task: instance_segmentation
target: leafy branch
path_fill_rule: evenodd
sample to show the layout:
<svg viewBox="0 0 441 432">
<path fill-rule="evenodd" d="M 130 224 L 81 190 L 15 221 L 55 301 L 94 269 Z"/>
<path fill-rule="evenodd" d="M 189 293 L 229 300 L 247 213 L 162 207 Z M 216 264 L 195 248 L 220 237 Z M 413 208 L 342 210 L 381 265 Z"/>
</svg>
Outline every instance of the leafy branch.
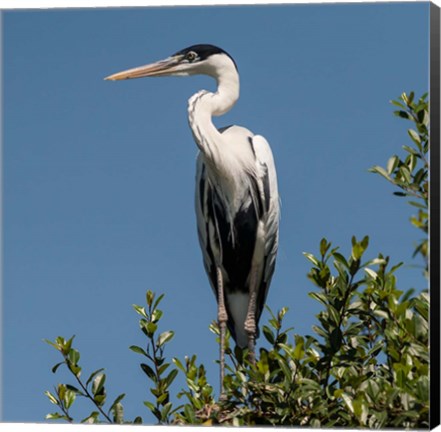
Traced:
<svg viewBox="0 0 441 432">
<path fill-rule="evenodd" d="M 147 308 L 137 305 L 133 305 L 134 309 L 141 318 L 139 322 L 141 330 L 147 338 L 146 350 L 133 344 L 130 349 L 146 358 L 149 363 L 140 363 L 141 368 L 153 385 L 150 391 L 155 398 L 155 402 L 145 401 L 144 404 L 153 414 L 160 424 L 169 424 L 171 416 L 181 407 L 173 409 L 170 400 L 169 388 L 178 374 L 178 370 L 174 368 L 166 375 L 166 370 L 170 367 L 170 363 L 165 362 L 164 352 L 166 344 L 171 341 L 174 335 L 174 331 L 165 331 L 156 336 L 158 328 L 158 323 L 164 313 L 158 307 L 164 295 L 157 297 L 152 291 L 148 291 L 146 295 Z"/>
<path fill-rule="evenodd" d="M 370 171 L 381 175 L 400 190 L 393 193 L 398 196 L 413 198 L 408 203 L 418 209 L 417 215 L 412 216 L 410 220 L 415 227 L 423 231 L 425 237 L 416 245 L 413 256 L 420 254 L 425 262 L 425 274 L 428 275 L 428 256 L 429 252 L 427 235 L 429 227 L 428 205 L 429 201 L 429 123 L 430 119 L 429 112 L 429 104 L 427 100 L 427 92 L 416 101 L 413 91 L 409 95 L 403 92 L 399 99 L 391 101 L 393 105 L 401 108 L 393 113 L 400 118 L 408 120 L 414 123 L 415 129 L 408 129 L 408 134 L 411 140 L 412 145 L 402 145 L 407 155 L 404 160 L 395 154 L 388 160 L 386 168 L 378 166 L 371 167 Z"/>
<path fill-rule="evenodd" d="M 82 368 L 79 364 L 80 352 L 72 347 L 74 335 L 70 339 L 66 340 L 62 337 L 57 337 L 54 342 L 48 340 L 44 340 L 50 345 L 60 352 L 63 357 L 63 361 L 58 363 L 51 369 L 54 374 L 60 366 L 65 365 L 73 377 L 80 388 L 74 386 L 70 384 L 58 384 L 55 388 L 55 394 L 48 391 L 44 392 L 50 401 L 60 409 L 61 413 L 57 412 L 46 415 L 46 419 L 62 419 L 73 423 L 73 419 L 70 414 L 70 409 L 78 396 L 88 399 L 96 409 L 89 415 L 80 422 L 83 423 L 123 423 L 123 408 L 121 401 L 126 395 L 121 393 L 113 402 L 107 411 L 104 410 L 104 405 L 106 401 L 106 387 L 105 389 L 106 376 L 103 372 L 104 369 L 99 369 L 91 373 L 86 382 L 81 379 Z M 134 424 L 142 422 L 139 417 L 134 420 Z"/>
</svg>

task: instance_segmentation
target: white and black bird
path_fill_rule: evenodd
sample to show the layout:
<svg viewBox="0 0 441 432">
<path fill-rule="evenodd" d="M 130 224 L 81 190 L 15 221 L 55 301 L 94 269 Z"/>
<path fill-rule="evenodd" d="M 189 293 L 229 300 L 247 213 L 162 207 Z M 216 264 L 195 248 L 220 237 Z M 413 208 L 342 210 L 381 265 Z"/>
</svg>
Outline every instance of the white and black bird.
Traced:
<svg viewBox="0 0 441 432">
<path fill-rule="evenodd" d="M 188 121 L 200 153 L 197 159 L 196 192 L 196 205 L 197 227 L 205 268 L 218 302 L 218 316 L 221 344 L 221 392 L 223 392 L 225 331 L 228 327 L 237 345 L 242 348 L 248 347 L 250 359 L 254 362 L 255 339 L 258 335 L 258 325 L 274 270 L 278 245 L 279 211 L 279 201 L 276 172 L 272 152 L 266 138 L 254 134 L 246 128 L 234 125 L 217 129 L 212 122 L 212 116 L 219 116 L 229 111 L 239 98 L 239 76 L 236 63 L 228 53 L 216 46 L 204 44 L 186 48 L 161 61 L 114 74 L 105 79 L 110 80 L 120 80 L 145 77 L 207 75 L 217 80 L 217 91 L 213 93 L 206 90 L 199 91 L 188 100 Z"/>
</svg>

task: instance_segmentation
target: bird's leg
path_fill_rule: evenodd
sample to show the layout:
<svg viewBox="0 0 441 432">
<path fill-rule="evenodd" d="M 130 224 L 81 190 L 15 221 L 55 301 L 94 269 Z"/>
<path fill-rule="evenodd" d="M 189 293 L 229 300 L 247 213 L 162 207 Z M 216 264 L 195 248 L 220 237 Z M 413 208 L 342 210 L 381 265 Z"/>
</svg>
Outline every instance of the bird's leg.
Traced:
<svg viewBox="0 0 441 432">
<path fill-rule="evenodd" d="M 257 283 L 256 272 L 253 268 L 250 277 L 250 295 L 247 314 L 246 319 L 244 325 L 245 330 L 248 335 L 248 355 L 250 363 L 255 364 L 255 341 L 257 330 L 256 319 L 257 297 Z"/>
<path fill-rule="evenodd" d="M 225 341 L 226 325 L 228 317 L 225 305 L 224 289 L 223 284 L 223 278 L 221 270 L 219 266 L 217 268 L 218 308 L 218 321 L 220 332 L 220 398 L 223 399 L 224 397 L 224 387 L 225 361 Z"/>
</svg>

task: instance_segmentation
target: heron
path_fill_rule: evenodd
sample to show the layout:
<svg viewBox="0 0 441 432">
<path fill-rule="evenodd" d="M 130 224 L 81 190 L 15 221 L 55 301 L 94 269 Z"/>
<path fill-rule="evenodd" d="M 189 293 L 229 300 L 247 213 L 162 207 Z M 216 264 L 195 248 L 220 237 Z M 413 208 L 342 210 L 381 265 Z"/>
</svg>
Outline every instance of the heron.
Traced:
<svg viewBox="0 0 441 432">
<path fill-rule="evenodd" d="M 271 149 L 266 139 L 241 126 L 231 125 L 217 129 L 211 117 L 223 115 L 233 107 L 239 98 L 239 75 L 236 61 L 224 50 L 214 45 L 198 44 L 181 50 L 163 60 L 119 72 L 104 78 L 112 81 L 148 77 L 207 75 L 217 80 L 217 91 L 200 90 L 188 100 L 188 122 L 199 151 L 196 164 L 196 179 L 195 202 L 198 236 L 203 258 L 204 267 L 217 300 L 220 341 L 220 379 L 221 396 L 224 392 L 225 340 L 227 327 L 238 348 L 247 348 L 249 361 L 255 364 L 255 342 L 259 332 L 258 326 L 274 271 L 278 246 L 280 208 L 275 164 Z"/>
</svg>

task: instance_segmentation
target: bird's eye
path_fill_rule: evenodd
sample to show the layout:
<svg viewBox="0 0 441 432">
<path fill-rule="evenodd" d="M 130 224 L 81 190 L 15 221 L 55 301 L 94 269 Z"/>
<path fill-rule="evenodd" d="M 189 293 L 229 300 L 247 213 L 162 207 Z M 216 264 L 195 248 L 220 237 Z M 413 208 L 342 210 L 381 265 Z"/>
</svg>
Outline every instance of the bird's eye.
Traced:
<svg viewBox="0 0 441 432">
<path fill-rule="evenodd" d="M 197 54 L 193 51 L 191 51 L 187 53 L 186 58 L 189 62 L 193 62 L 197 57 Z"/>
</svg>

